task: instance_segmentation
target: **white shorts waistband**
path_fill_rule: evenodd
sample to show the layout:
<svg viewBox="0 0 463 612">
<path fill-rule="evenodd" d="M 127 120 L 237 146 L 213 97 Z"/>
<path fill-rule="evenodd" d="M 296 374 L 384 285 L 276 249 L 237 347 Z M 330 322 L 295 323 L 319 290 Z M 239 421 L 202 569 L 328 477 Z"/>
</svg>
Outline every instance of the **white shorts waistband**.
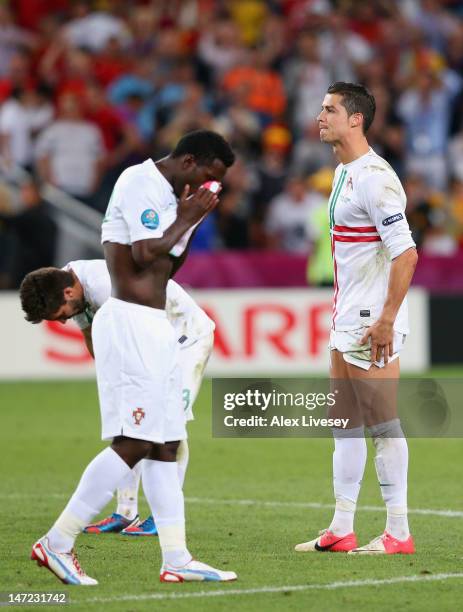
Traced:
<svg viewBox="0 0 463 612">
<path fill-rule="evenodd" d="M 112 307 L 122 310 L 132 310 L 138 312 L 144 312 L 149 315 L 154 317 L 167 319 L 166 311 L 162 309 L 153 308 L 148 306 L 122 300 L 111 296 L 107 301 L 110 302 Z"/>
</svg>

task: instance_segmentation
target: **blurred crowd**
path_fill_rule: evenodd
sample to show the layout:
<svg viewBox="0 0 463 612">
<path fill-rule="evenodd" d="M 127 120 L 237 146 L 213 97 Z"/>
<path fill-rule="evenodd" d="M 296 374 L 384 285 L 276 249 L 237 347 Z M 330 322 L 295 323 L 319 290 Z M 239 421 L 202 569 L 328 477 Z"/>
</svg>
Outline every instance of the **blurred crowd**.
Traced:
<svg viewBox="0 0 463 612">
<path fill-rule="evenodd" d="M 372 147 L 389 161 L 402 180 L 408 196 L 408 215 L 418 247 L 429 254 L 453 255 L 463 243 L 463 2 L 454 0 L 172 0 L 135 1 L 123 0 L 0 0 L 0 153 L 3 168 L 19 165 L 103 213 L 116 178 L 123 169 L 148 157 L 159 158 L 169 152 L 183 133 L 200 128 L 216 129 L 229 139 L 239 158 L 227 175 L 220 206 L 198 231 L 194 245 L 196 250 L 269 248 L 311 254 L 329 258 L 326 242 L 327 227 L 326 206 L 335 162 L 330 147 L 320 143 L 315 119 L 329 83 L 340 80 L 364 83 L 376 97 L 377 115 L 368 135 Z M 17 225 L 12 218 L 30 212 L 31 197 L 12 206 L 0 204 L 0 256 Z M 42 216 L 48 216 L 46 206 L 36 197 Z"/>
</svg>

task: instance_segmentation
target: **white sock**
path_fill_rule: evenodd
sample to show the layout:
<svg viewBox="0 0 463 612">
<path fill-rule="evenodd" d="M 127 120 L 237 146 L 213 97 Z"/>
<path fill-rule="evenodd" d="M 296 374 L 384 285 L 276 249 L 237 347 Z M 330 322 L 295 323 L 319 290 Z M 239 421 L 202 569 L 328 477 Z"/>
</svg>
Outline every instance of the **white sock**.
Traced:
<svg viewBox="0 0 463 612">
<path fill-rule="evenodd" d="M 407 484 L 408 462 L 408 446 L 401 427 L 399 418 L 373 426 L 369 428 L 376 450 L 375 465 L 383 499 L 386 505 L 387 511 L 386 531 L 394 537 L 400 540 L 405 540 L 410 536 L 407 512 Z"/>
<path fill-rule="evenodd" d="M 188 465 L 189 459 L 189 449 L 187 439 L 181 441 L 177 452 L 177 456 L 178 476 L 181 488 L 183 489 L 186 471 Z"/>
<path fill-rule="evenodd" d="M 328 529 L 338 536 L 343 536 L 353 532 L 354 519 L 357 501 L 366 463 L 367 450 L 363 426 L 349 430 L 333 429 L 335 448 L 333 455 L 333 487 L 336 502 L 334 516 Z"/>
<path fill-rule="evenodd" d="M 136 464 L 129 474 L 127 475 L 119 485 L 117 491 L 117 506 L 116 513 L 121 515 L 130 520 L 132 520 L 138 515 L 138 493 L 142 468 L 142 460 Z"/>
<path fill-rule="evenodd" d="M 76 489 L 70 500 L 60 516 L 47 534 L 51 548 L 59 552 L 67 552 L 72 549 L 77 536 L 82 530 L 104 507 L 111 499 L 120 481 L 130 472 L 130 468 L 110 446 L 97 455 L 86 468 Z"/>
<path fill-rule="evenodd" d="M 143 461 L 142 470 L 143 476 L 142 480 L 144 492 L 151 509 L 158 532 L 162 555 L 163 563 L 177 567 L 185 566 L 192 558 L 186 546 L 184 503 L 183 493 L 179 482 L 177 462 L 165 462 L 147 459 Z"/>
</svg>

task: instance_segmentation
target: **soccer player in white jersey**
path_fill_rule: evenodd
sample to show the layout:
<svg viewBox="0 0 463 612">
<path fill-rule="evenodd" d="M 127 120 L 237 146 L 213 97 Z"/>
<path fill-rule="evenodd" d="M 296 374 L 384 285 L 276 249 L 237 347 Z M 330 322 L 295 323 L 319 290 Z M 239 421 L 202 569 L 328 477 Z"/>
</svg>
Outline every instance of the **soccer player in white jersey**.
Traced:
<svg viewBox="0 0 463 612">
<path fill-rule="evenodd" d="M 64 323 L 72 318 L 81 330 L 90 353 L 93 357 L 91 333 L 93 317 L 97 311 L 111 295 L 111 283 L 105 260 L 71 261 L 62 269 L 50 267 L 37 269 L 26 275 L 20 287 L 20 298 L 27 320 L 36 323 L 46 320 L 56 320 Z M 180 346 L 179 357 L 182 385 L 182 402 L 186 420 L 194 420 L 192 408 L 200 387 L 204 371 L 213 347 L 213 333 L 216 325 L 185 291 L 171 278 L 166 286 L 166 314 L 176 332 Z M 101 521 L 84 529 L 86 533 L 108 533 L 121 532 L 125 535 L 135 536 L 156 535 L 157 531 L 152 515 L 143 521 L 138 522 L 138 494 L 142 465 L 140 461 L 117 489 L 117 507 L 115 512 Z M 189 456 L 187 441 L 183 440 L 178 448 L 177 459 L 180 483 L 183 487 Z"/>
<path fill-rule="evenodd" d="M 195 227 L 218 203 L 218 196 L 203 185 L 211 181 L 221 182 L 227 170 L 234 163 L 234 155 L 227 142 L 217 133 L 201 130 L 187 134 L 179 141 L 171 154 L 155 163 L 152 159 L 124 170 L 116 182 L 102 226 L 102 243 L 111 281 L 112 295 L 95 314 L 92 325 L 92 337 L 102 424 L 102 438 L 113 442 L 92 460 L 85 470 L 75 492 L 51 529 L 33 545 L 31 557 L 67 583 L 85 585 L 98 583 L 83 571 L 73 551 L 77 536 L 105 506 L 134 466 L 142 459 L 144 492 L 157 526 L 162 556 L 160 582 L 178 583 L 188 581 L 228 581 L 237 579 L 235 572 L 219 570 L 194 559 L 186 546 L 184 502 L 176 459 L 179 443 L 186 438 L 178 364 L 178 340 L 165 312 L 166 286 L 186 257 L 190 237 Z"/>
<path fill-rule="evenodd" d="M 365 135 L 375 116 L 375 99 L 362 85 L 339 82 L 329 87 L 318 120 L 321 141 L 331 145 L 340 163 L 336 170 L 329 205 L 329 213 L 335 276 L 334 299 L 330 340 L 330 376 L 334 384 L 342 383 L 342 398 L 333 409 L 333 415 L 350 417 L 350 430 L 334 430 L 333 478 L 335 499 L 335 511 L 331 524 L 315 539 L 295 546 L 298 552 L 321 551 L 344 552 L 351 554 L 382 554 L 413 553 L 415 549 L 407 518 L 407 487 L 408 449 L 398 417 L 393 393 L 383 392 L 396 384 L 399 377 L 399 354 L 409 330 L 406 295 L 416 266 L 417 254 L 405 215 L 406 197 L 398 177 L 388 163 L 371 149 Z M 354 530 L 354 516 L 367 456 L 364 424 L 369 428 L 376 452 L 375 466 L 387 514 L 385 532 L 359 548 Z M 375 390 L 375 402 L 369 403 L 365 389 Z"/>
</svg>

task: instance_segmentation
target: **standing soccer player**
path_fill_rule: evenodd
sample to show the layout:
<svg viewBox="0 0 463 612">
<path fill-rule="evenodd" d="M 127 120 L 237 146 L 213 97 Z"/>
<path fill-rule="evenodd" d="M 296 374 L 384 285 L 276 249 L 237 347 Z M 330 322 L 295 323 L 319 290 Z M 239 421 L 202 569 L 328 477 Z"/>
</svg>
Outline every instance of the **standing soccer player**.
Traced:
<svg viewBox="0 0 463 612">
<path fill-rule="evenodd" d="M 342 381 L 342 402 L 337 401 L 331 416 L 350 415 L 350 430 L 334 430 L 333 478 L 336 506 L 330 527 L 313 540 L 296 546 L 298 552 L 320 551 L 347 552 L 354 554 L 379 554 L 414 553 L 414 543 L 409 531 L 407 515 L 407 488 L 408 448 L 398 417 L 393 393 L 380 393 L 383 388 L 399 378 L 399 354 L 409 331 L 406 295 L 416 266 L 417 254 L 405 215 L 406 197 L 399 179 L 389 164 L 371 149 L 365 135 L 374 118 L 376 101 L 364 86 L 340 81 L 329 87 L 318 120 L 321 141 L 331 145 L 340 163 L 336 170 L 329 205 L 329 211 L 335 278 L 334 300 L 330 341 L 330 375 L 333 381 Z M 367 456 L 364 423 L 368 426 L 376 450 L 375 465 L 387 513 L 385 532 L 365 546 L 358 547 L 354 527 L 354 516 Z M 374 401 L 366 396 L 368 389 L 374 389 Z"/>
<path fill-rule="evenodd" d="M 68 584 L 92 585 L 98 582 L 83 572 L 73 551 L 76 537 L 112 498 L 114 491 L 142 458 L 144 491 L 157 526 L 162 555 L 161 582 L 208 581 L 236 580 L 235 572 L 218 570 L 193 559 L 186 545 L 183 493 L 179 482 L 176 455 L 179 442 L 186 438 L 185 421 L 181 402 L 176 335 L 165 312 L 167 282 L 181 264 L 187 253 L 188 241 L 194 228 L 218 203 L 217 195 L 200 186 L 209 181 L 221 181 L 234 160 L 234 155 L 226 141 L 218 134 L 204 130 L 185 135 L 169 156 L 155 163 L 151 159 L 126 169 L 116 182 L 102 226 L 102 242 L 111 279 L 112 295 L 97 312 L 93 321 L 92 332 L 102 424 L 102 439 L 112 439 L 112 444 L 93 459 L 84 472 L 77 488 L 66 507 L 49 532 L 33 545 L 32 557 Z"/>
</svg>

